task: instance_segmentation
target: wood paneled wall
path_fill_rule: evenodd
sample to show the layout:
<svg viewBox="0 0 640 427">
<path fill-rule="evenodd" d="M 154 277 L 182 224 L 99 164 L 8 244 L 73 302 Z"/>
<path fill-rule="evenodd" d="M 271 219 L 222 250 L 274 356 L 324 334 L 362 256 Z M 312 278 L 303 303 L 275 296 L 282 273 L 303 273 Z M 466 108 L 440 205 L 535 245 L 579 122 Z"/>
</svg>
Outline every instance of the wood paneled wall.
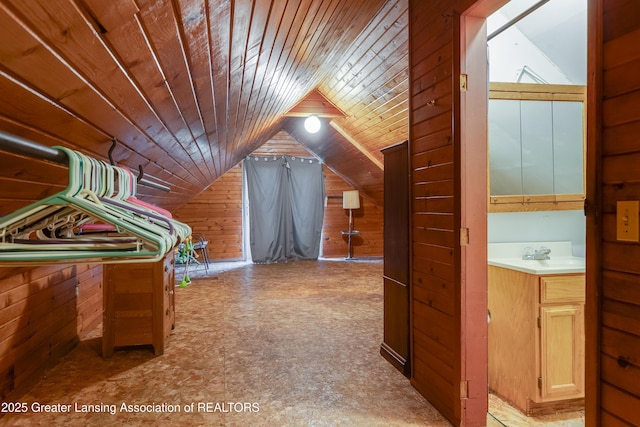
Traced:
<svg viewBox="0 0 640 427">
<path fill-rule="evenodd" d="M 443 1 L 431 2 L 409 1 L 410 19 L 409 29 L 410 37 L 410 132 L 409 146 L 411 162 L 411 275 L 412 286 L 423 291 L 411 296 L 412 352 L 412 384 L 444 415 L 456 426 L 461 422 L 460 391 L 460 338 L 459 295 L 460 273 L 455 264 L 460 255 L 458 230 L 460 225 L 456 221 L 454 205 L 459 178 L 454 169 L 455 157 L 453 139 L 453 87 L 454 21 L 450 2 Z"/>
<path fill-rule="evenodd" d="M 324 170 L 325 176 L 325 188 L 327 199 L 323 229 L 322 256 L 327 257 L 347 257 L 347 238 L 340 233 L 348 229 L 348 211 L 342 208 L 342 197 L 343 191 L 354 190 L 351 186 L 325 166 Z M 352 254 L 353 258 L 371 256 L 383 256 L 383 208 L 361 194 L 361 207 L 353 212 L 354 229 L 360 231 L 359 235 L 352 237 Z"/>
<path fill-rule="evenodd" d="M 74 266 L 57 265 L 33 268 L 0 268 L 0 390 L 3 398 L 19 394 L 39 378 L 45 368 L 53 364 L 64 355 L 81 339 L 96 328 L 102 322 L 102 267 L 82 264 Z M 68 167 L 26 157 L 11 155 L 0 151 L 0 218 L 26 205 L 63 190 L 68 182 Z M 48 142 L 66 145 L 49 137 L 44 137 Z M 35 132 L 31 137 L 36 140 Z"/>
<path fill-rule="evenodd" d="M 190 202 L 174 212 L 174 217 L 192 227 L 194 238 L 201 234 L 208 242 L 208 253 L 211 260 L 244 260 L 243 250 L 242 209 L 242 170 L 240 165 L 236 165 Z"/>
<path fill-rule="evenodd" d="M 236 260 L 245 258 L 242 249 L 243 232 L 242 227 L 242 172 L 241 165 L 238 164 L 196 198 L 175 212 L 175 216 L 192 227 L 194 233 L 202 233 L 209 242 L 209 255 L 214 260 Z M 340 232 L 348 228 L 348 214 L 342 207 L 342 191 L 354 189 L 324 165 L 327 200 L 323 230 L 322 255 L 328 257 L 347 256 L 347 242 Z M 354 211 L 354 225 L 362 234 L 353 241 L 353 256 L 382 256 L 382 208 L 363 196 L 361 209 Z M 286 132 L 280 131 L 251 155 L 273 155 L 312 156 L 296 139 Z"/>
<path fill-rule="evenodd" d="M 603 10 L 596 19 L 603 39 L 596 48 L 603 54 L 595 70 L 602 75 L 601 105 L 602 135 L 602 171 L 598 188 L 601 192 L 602 236 L 592 236 L 601 243 L 601 289 L 600 313 L 601 325 L 595 333 L 600 335 L 599 355 L 600 369 L 598 419 L 590 419 L 588 425 L 595 425 L 599 421 L 603 426 L 616 425 L 640 425 L 640 306 L 640 244 L 636 242 L 623 242 L 616 239 L 616 203 L 623 200 L 640 200 L 640 173 L 637 166 L 640 154 L 640 61 L 640 2 L 628 0 L 600 0 L 591 2 L 589 6 Z"/>
<path fill-rule="evenodd" d="M 69 173 L 67 167 L 33 159 L 14 155 L 0 151 L 0 204 L 0 217 L 7 215 L 18 209 L 61 191 L 67 186 Z"/>
<path fill-rule="evenodd" d="M 33 268 L 0 268 L 0 390 L 3 401 L 18 396 L 36 381 L 46 368 L 51 366 L 77 344 L 78 340 L 96 327 L 102 320 L 102 293 L 101 284 L 102 270 L 101 266 L 76 265 L 72 266 L 52 266 Z"/>
<path fill-rule="evenodd" d="M 81 341 L 89 335 L 102 323 L 103 315 L 103 274 L 101 265 L 90 266 L 86 265 L 77 265 L 78 274 L 77 305 L 77 326 L 78 336 Z"/>
<path fill-rule="evenodd" d="M 488 92 L 486 72 L 486 51 L 480 54 L 477 47 L 484 30 L 482 19 L 461 16 L 473 2 L 468 0 L 423 2 L 409 1 L 410 134 L 409 143 L 411 179 L 411 243 L 410 254 L 412 287 L 422 291 L 411 295 L 412 371 L 412 384 L 442 413 L 455 425 L 485 425 L 487 409 L 486 248 L 486 140 L 469 136 L 476 132 L 486 136 L 486 96 Z M 461 89 L 461 73 L 469 73 L 469 91 Z"/>
<path fill-rule="evenodd" d="M 343 111 L 354 111 L 340 122 L 355 133 L 358 141 L 375 153 L 381 146 L 406 138 L 406 0 L 301 0 L 297 2 L 266 1 L 138 0 L 26 1 L 8 0 L 0 2 L 0 129 L 43 143 L 68 146 L 105 160 L 113 136 L 121 142 L 114 153 L 115 160 L 134 169 L 143 164 L 145 171 L 173 189 L 168 193 L 143 188 L 146 200 L 173 211 L 201 192 L 281 128 L 281 117 L 312 89 L 324 86 L 338 100 Z M 322 84 L 335 74 L 330 83 Z"/>
</svg>

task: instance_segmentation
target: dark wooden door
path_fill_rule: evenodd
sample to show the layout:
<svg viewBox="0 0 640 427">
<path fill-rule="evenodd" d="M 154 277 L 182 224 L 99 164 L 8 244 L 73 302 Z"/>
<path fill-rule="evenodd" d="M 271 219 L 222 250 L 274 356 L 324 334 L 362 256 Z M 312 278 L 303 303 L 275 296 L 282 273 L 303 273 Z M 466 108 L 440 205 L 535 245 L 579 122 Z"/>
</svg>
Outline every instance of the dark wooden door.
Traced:
<svg viewBox="0 0 640 427">
<path fill-rule="evenodd" d="M 408 186 L 409 182 L 408 145 L 406 141 L 383 149 L 385 170 L 384 177 L 384 332 L 384 339 L 380 351 L 383 356 L 406 376 L 410 376 L 409 349 L 409 245 L 408 241 L 409 229 L 409 203 Z"/>
</svg>

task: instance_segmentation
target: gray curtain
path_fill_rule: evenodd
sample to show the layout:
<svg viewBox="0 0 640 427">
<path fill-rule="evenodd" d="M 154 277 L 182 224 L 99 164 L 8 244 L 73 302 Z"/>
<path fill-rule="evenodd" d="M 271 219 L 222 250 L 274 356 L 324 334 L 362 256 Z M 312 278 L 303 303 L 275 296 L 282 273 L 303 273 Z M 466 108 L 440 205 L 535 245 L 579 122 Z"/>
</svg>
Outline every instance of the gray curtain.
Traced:
<svg viewBox="0 0 640 427">
<path fill-rule="evenodd" d="M 317 159 L 286 156 L 270 157 L 249 157 L 244 160 L 244 170 L 246 175 L 249 201 L 250 245 L 253 263 L 269 263 L 294 259 L 318 259 L 319 253 L 324 211 L 324 181 L 321 163 Z"/>
</svg>

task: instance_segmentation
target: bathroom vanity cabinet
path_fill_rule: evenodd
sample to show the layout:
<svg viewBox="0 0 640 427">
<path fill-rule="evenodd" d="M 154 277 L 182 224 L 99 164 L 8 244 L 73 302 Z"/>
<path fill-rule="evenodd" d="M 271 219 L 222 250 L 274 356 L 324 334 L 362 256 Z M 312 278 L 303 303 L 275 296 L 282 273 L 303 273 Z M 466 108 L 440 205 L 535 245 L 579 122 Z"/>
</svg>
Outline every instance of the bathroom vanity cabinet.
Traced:
<svg viewBox="0 0 640 427">
<path fill-rule="evenodd" d="M 489 389 L 528 415 L 536 415 L 579 408 L 584 405 L 584 322 L 585 274 L 536 275 L 490 265 L 488 300 L 490 319 L 488 340 L 489 350 Z"/>
</svg>

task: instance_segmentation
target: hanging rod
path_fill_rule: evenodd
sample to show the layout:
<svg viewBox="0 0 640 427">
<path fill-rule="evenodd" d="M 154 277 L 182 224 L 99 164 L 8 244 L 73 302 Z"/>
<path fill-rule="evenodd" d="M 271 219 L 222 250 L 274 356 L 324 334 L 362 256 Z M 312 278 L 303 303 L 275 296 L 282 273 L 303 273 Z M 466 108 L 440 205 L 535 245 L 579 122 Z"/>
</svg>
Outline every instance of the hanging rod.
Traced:
<svg viewBox="0 0 640 427">
<path fill-rule="evenodd" d="M 50 161 L 56 163 L 64 165 L 68 165 L 68 158 L 64 152 L 52 147 L 40 144 L 24 138 L 0 131 L 0 149 L 12 153 Z M 170 192 L 170 188 L 166 186 L 149 180 L 143 177 L 138 184 L 167 192 Z"/>
<path fill-rule="evenodd" d="M 551 0 L 541 0 L 536 3 L 520 14 L 512 19 L 489 35 L 487 37 L 487 41 L 489 41 L 506 30 L 538 9 Z"/>
</svg>

